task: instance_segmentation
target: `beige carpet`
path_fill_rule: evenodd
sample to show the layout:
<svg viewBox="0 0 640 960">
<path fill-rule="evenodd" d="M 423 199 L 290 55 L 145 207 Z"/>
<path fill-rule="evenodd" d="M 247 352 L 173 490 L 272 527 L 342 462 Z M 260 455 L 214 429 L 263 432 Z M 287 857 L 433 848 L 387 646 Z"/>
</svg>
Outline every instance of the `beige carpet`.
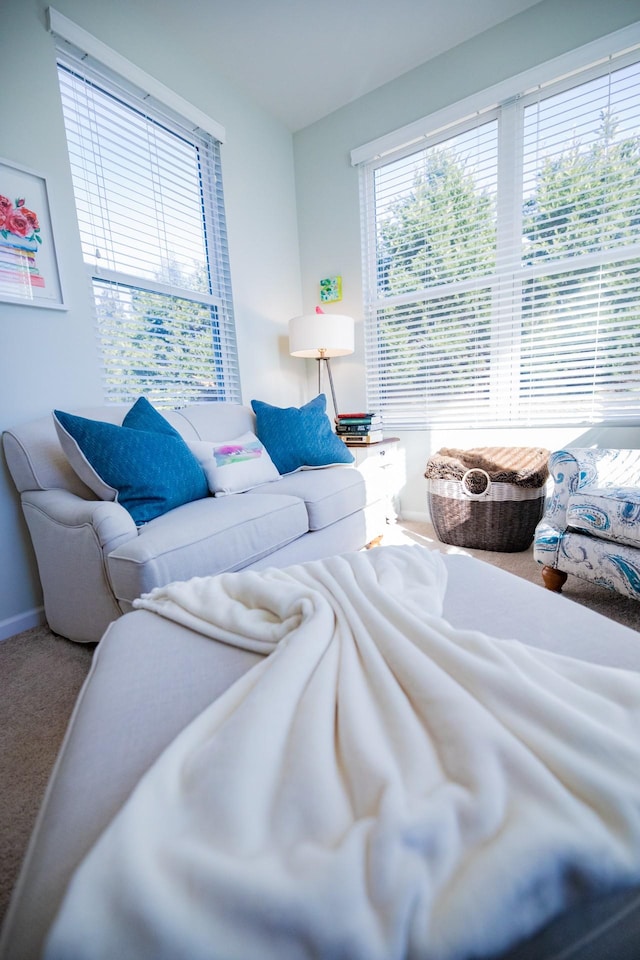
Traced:
<svg viewBox="0 0 640 960">
<path fill-rule="evenodd" d="M 0 921 L 5 914 L 10 895 L 49 776 L 77 695 L 88 671 L 95 646 L 76 644 L 58 637 L 45 628 L 34 628 L 0 643 L 0 673 L 2 688 L 0 703 L 0 882 Z M 453 547 L 440 543 L 429 523 L 406 521 L 388 529 L 383 543 L 418 543 L 430 549 L 470 554 L 500 567 L 537 584 L 541 584 L 540 567 L 533 559 L 531 549 L 522 553 L 507 554 Z M 568 602 L 575 601 L 628 626 L 640 631 L 640 603 L 571 577 L 562 591 Z"/>
<path fill-rule="evenodd" d="M 88 671 L 95 645 L 80 645 L 56 636 L 46 627 L 32 629 L 0 642 L 0 798 L 0 919 L 4 916 L 9 898 L 48 779 L 78 693 Z"/>
<path fill-rule="evenodd" d="M 503 553 L 450 546 L 438 541 L 431 523 L 403 521 L 394 527 L 389 528 L 389 533 L 384 542 L 412 542 L 447 553 L 461 553 L 474 556 L 542 587 L 541 567 L 533 558 L 533 546 L 526 551 L 517 553 Z M 640 631 L 640 603 L 636 600 L 624 597 L 603 587 L 569 576 L 561 594 L 569 600 L 579 603 L 633 629 Z"/>
</svg>

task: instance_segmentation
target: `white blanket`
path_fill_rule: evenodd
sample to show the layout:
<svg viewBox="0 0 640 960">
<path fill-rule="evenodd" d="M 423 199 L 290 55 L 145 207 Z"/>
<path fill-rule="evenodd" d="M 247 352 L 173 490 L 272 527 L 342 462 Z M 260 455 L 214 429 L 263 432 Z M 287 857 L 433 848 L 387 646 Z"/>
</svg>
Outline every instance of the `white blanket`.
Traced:
<svg viewBox="0 0 640 960">
<path fill-rule="evenodd" d="M 273 960 L 406 960 L 461 960 L 506 948 L 571 903 L 576 880 L 584 893 L 640 880 L 640 674 L 599 667 L 452 627 L 440 617 L 447 573 L 440 557 L 420 547 L 383 547 L 375 550 L 263 573 L 243 572 L 173 584 L 153 592 L 138 604 L 230 643 L 271 653 L 190 724 L 157 761 L 75 874 L 48 942 L 47 960 Z"/>
</svg>

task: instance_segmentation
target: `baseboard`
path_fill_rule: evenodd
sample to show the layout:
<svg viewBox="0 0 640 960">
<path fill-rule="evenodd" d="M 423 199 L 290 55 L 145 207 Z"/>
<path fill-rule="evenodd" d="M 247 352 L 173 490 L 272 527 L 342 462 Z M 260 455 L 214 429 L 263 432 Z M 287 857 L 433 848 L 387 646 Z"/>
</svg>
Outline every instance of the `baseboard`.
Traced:
<svg viewBox="0 0 640 960">
<path fill-rule="evenodd" d="M 425 512 L 419 512 L 405 511 L 403 510 L 401 515 L 398 519 L 400 523 L 404 520 L 418 522 L 432 522 L 429 514 Z"/>
<path fill-rule="evenodd" d="M 46 621 L 43 607 L 40 607 L 0 621 L 0 642 L 26 630 L 44 625 Z"/>
</svg>

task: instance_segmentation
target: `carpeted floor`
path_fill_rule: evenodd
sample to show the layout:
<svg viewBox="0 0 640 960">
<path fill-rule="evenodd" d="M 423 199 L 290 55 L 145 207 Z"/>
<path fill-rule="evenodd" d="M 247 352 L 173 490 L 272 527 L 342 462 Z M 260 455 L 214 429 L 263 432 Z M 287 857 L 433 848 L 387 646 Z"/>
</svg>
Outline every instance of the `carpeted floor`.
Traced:
<svg viewBox="0 0 640 960">
<path fill-rule="evenodd" d="M 13 884 L 17 875 L 48 779 L 78 693 L 89 669 L 95 644 L 81 645 L 57 636 L 45 627 L 32 629 L 0 642 L 0 680 L 2 693 L 0 700 L 0 822 L 0 919 L 4 916 Z"/>
<path fill-rule="evenodd" d="M 451 546 L 438 541 L 432 524 L 424 522 L 403 521 L 394 527 L 389 528 L 389 535 L 384 542 L 412 542 L 421 544 L 430 549 L 436 549 L 446 553 L 462 553 L 476 557 L 541 586 L 542 588 L 541 567 L 533 558 L 533 546 L 526 551 L 517 553 L 499 553 Z M 640 603 L 633 599 L 627 598 L 598 585 L 570 576 L 562 590 L 562 595 L 569 600 L 582 604 L 597 612 L 640 632 Z"/>
<path fill-rule="evenodd" d="M 0 643 L 0 672 L 2 695 L 0 702 L 0 862 L 0 922 L 5 913 L 9 899 L 51 771 L 78 693 L 89 669 L 95 645 L 76 644 L 56 636 L 45 627 L 32 629 Z M 383 543 L 418 543 L 430 549 L 471 554 L 537 584 L 541 584 L 540 567 L 533 559 L 531 548 L 523 553 L 507 554 L 451 547 L 438 541 L 431 525 L 423 522 L 404 521 L 388 529 Z M 562 592 L 568 601 L 580 603 L 640 632 L 640 603 L 620 596 L 600 587 L 570 577 Z"/>
</svg>

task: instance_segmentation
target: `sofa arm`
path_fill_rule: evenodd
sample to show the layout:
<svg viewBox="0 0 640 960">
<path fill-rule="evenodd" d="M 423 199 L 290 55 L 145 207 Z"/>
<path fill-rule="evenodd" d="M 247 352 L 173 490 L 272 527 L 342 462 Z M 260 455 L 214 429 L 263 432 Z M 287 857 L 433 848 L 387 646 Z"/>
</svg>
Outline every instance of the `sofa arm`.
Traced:
<svg viewBox="0 0 640 960">
<path fill-rule="evenodd" d="M 88 525 L 92 527 L 97 542 L 107 555 L 121 544 L 137 536 L 137 529 L 131 516 L 126 509 L 117 502 L 96 500 L 85 500 L 65 490 L 52 489 L 44 491 L 25 491 L 21 496 L 23 506 L 30 504 L 61 526 L 73 528 Z"/>
<path fill-rule="evenodd" d="M 553 483 L 553 487 L 550 495 L 546 501 L 542 522 L 562 531 L 566 525 L 566 513 L 570 494 L 579 488 L 582 465 L 586 468 L 590 463 L 582 454 L 590 454 L 591 450 L 560 450 L 552 453 L 549 460 L 549 470 Z"/>
<path fill-rule="evenodd" d="M 53 489 L 44 491 L 26 491 L 21 495 L 22 506 L 33 544 L 43 593 L 46 618 L 52 630 L 72 640 L 97 642 L 110 622 L 123 613 L 110 586 L 106 557 L 120 545 L 137 536 L 137 530 L 129 513 L 119 503 L 85 500 L 65 490 Z"/>
</svg>

